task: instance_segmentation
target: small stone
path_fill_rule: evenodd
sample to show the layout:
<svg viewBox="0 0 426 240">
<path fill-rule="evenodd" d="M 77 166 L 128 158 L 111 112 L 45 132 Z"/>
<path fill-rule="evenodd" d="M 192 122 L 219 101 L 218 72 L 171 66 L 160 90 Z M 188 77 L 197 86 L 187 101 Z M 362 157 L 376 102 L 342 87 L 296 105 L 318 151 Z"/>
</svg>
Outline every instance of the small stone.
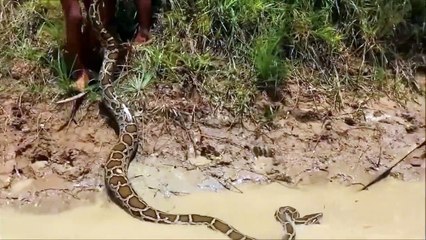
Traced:
<svg viewBox="0 0 426 240">
<path fill-rule="evenodd" d="M 189 158 L 189 162 L 193 165 L 197 166 L 201 166 L 206 165 L 211 163 L 211 160 L 205 157 L 201 156 L 197 156 L 193 158 Z"/>
<path fill-rule="evenodd" d="M 409 124 L 405 126 L 406 131 L 408 132 L 406 133 L 411 133 L 415 132 L 418 128 L 417 126 L 412 124 Z"/>
<path fill-rule="evenodd" d="M 352 126 L 356 125 L 356 121 L 352 118 L 350 117 L 346 117 L 345 116 L 344 121 L 347 125 Z"/>
<path fill-rule="evenodd" d="M 32 168 L 34 172 L 38 172 L 47 165 L 47 162 L 45 161 L 37 161 L 31 164 L 31 168 Z"/>
<path fill-rule="evenodd" d="M 10 175 L 0 175 L 0 188 L 4 188 L 10 185 L 11 179 Z"/>
<path fill-rule="evenodd" d="M 30 132 L 30 128 L 26 126 L 25 126 L 20 130 L 24 133 L 26 133 Z"/>
<path fill-rule="evenodd" d="M 330 129 L 331 131 L 332 127 L 331 121 L 327 120 L 329 121 L 325 121 L 327 122 L 324 124 L 325 129 L 329 131 Z"/>
<path fill-rule="evenodd" d="M 34 179 L 26 179 L 18 181 L 15 183 L 13 183 L 10 189 L 11 194 L 13 194 L 13 195 L 21 193 L 24 190 L 31 186 L 31 185 L 34 181 Z"/>
</svg>

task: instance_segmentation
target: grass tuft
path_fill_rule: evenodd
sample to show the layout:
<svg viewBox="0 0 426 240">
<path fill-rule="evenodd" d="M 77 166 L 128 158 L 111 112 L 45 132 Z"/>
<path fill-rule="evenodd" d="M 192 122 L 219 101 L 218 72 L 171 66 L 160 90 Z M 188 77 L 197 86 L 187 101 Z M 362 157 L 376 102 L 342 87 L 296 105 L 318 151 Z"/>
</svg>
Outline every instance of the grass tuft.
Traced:
<svg viewBox="0 0 426 240">
<path fill-rule="evenodd" d="M 234 115 L 244 115 L 250 112 L 257 96 L 264 91 L 283 94 L 287 84 L 296 80 L 300 86 L 317 90 L 338 104 L 345 104 L 342 98 L 345 92 L 356 91 L 366 95 L 386 94 L 398 98 L 407 96 L 406 91 L 416 90 L 413 83 L 415 67 L 425 63 L 420 56 L 425 56 L 424 45 L 426 38 L 426 3 L 422 0 L 327 0 L 323 1 L 297 0 L 282 1 L 270 0 L 207 0 L 187 1 L 167 0 L 157 15 L 154 31 L 156 38 L 152 44 L 141 48 L 133 58 L 129 81 L 124 84 L 122 94 L 129 94 L 136 98 L 140 98 L 140 93 L 153 87 L 157 84 L 180 84 L 184 89 L 195 89 L 209 105 L 226 109 Z M 0 33 L 1 68 L 0 73 L 6 75 L 15 59 L 25 59 L 51 70 L 50 79 L 58 78 L 61 92 L 68 92 L 69 76 L 61 57 L 51 57 L 47 55 L 63 44 L 63 22 L 59 1 L 39 1 L 31 0 L 20 3 L 9 0 L 1 0 Z M 281 101 L 283 97 L 277 97 L 275 101 Z"/>
</svg>

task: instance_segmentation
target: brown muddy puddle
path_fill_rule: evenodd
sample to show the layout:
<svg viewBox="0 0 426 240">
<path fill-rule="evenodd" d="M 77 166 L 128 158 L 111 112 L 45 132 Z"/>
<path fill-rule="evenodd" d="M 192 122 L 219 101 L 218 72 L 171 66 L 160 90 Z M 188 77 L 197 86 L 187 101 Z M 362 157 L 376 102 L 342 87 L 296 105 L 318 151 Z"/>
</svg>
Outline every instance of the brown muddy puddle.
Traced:
<svg viewBox="0 0 426 240">
<path fill-rule="evenodd" d="M 249 184 L 239 187 L 243 194 L 229 191 L 211 192 L 198 192 L 183 196 L 172 196 L 168 198 L 153 194 L 144 194 L 146 200 L 152 205 L 163 210 L 175 213 L 196 213 L 212 215 L 221 218 L 245 233 L 257 238 L 266 239 L 281 239 L 282 228 L 272 215 L 279 206 L 291 205 L 299 209 L 302 215 L 314 212 L 322 211 L 324 215 L 321 225 L 297 226 L 297 239 L 425 239 L 425 182 L 404 182 L 392 179 L 388 179 L 374 185 L 367 191 L 359 192 L 360 186 L 347 187 L 334 183 L 307 185 L 291 188 L 275 183 L 264 185 Z M 7 208 L 0 209 L 0 238 L 12 239 L 13 238 L 72 239 L 94 238 L 103 239 L 226 239 L 224 235 L 201 226 L 164 225 L 145 222 L 134 219 L 102 196 L 96 204 L 76 208 L 56 214 L 43 215 L 20 212 Z"/>
</svg>

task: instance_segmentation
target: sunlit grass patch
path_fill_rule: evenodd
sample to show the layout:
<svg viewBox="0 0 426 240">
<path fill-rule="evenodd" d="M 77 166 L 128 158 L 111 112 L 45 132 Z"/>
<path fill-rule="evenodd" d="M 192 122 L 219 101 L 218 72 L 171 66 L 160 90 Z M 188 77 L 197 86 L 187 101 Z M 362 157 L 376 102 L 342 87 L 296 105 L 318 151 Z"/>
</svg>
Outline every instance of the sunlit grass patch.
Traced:
<svg viewBox="0 0 426 240">
<path fill-rule="evenodd" d="M 153 29 L 155 40 L 149 45 L 138 48 L 133 54 L 129 73 L 124 81 L 118 81 L 122 90 L 120 94 L 141 98 L 141 92 L 154 89 L 157 84 L 180 84 L 184 90 L 190 84 L 213 108 L 225 108 L 234 115 L 245 115 L 253 109 L 254 99 L 262 93 L 283 93 L 287 83 L 296 80 L 300 85 L 322 90 L 321 94 L 337 104 L 345 104 L 343 92 L 359 91 L 367 95 L 385 94 L 399 98 L 406 97 L 412 85 L 414 60 L 418 53 L 424 53 L 426 10 L 425 2 L 420 0 L 363 1 L 359 0 L 323 1 L 295 0 L 287 1 L 265 0 L 207 0 L 187 1 L 167 0 L 156 17 L 157 21 Z M 0 21 L 0 40 L 3 44 L 0 49 L 4 53 L 0 57 L 0 73 L 6 75 L 14 59 L 25 59 L 51 71 L 49 82 L 57 82 L 60 92 L 69 92 L 69 66 L 65 66 L 62 57 L 55 52 L 64 42 L 64 29 L 62 12 L 59 1 L 26 1 L 20 4 L 4 0 L 0 4 L 3 15 Z M 273 118 L 274 114 L 271 109 L 266 118 Z M 281 101 L 281 96 L 273 101 Z"/>
</svg>

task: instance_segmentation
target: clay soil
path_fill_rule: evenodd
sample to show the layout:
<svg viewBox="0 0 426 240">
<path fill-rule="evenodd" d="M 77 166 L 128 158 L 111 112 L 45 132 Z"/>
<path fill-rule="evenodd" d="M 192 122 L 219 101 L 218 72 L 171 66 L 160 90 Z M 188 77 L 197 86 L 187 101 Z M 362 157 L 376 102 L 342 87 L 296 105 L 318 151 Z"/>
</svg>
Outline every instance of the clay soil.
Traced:
<svg viewBox="0 0 426 240">
<path fill-rule="evenodd" d="M 168 118 L 151 120 L 145 115 L 141 122 L 143 140 L 133 164 L 151 169 L 159 169 L 170 166 L 185 173 L 197 170 L 200 174 L 216 181 L 216 188 L 210 186 L 210 191 L 218 188 L 235 191 L 239 184 L 245 182 L 265 183 L 272 181 L 278 181 L 288 186 L 332 181 L 344 184 L 365 184 L 425 139 L 425 100 L 423 96 L 415 97 L 415 101 L 400 104 L 387 98 L 369 99 L 346 98 L 345 108 L 337 111 L 330 104 L 301 95 L 294 94 L 280 109 L 278 116 L 269 124 L 262 124 L 247 120 L 235 123 L 228 115 L 216 113 L 209 108 L 190 124 Z M 17 87 L 23 80 L 3 79 L 0 83 L 3 87 L 0 93 L 0 189 L 0 204 L 22 208 L 48 206 L 43 210 L 59 211 L 90 202 L 103 190 L 103 176 L 102 165 L 116 140 L 115 132 L 109 125 L 106 117 L 100 110 L 98 102 L 83 105 L 77 114 L 75 122 L 60 130 L 67 121 L 73 104 L 57 105 L 49 98 L 39 98 Z M 425 180 L 425 148 L 416 151 L 394 169 L 389 177 L 410 181 Z M 153 108 L 172 102 L 167 98 L 149 102 L 149 96 L 158 96 L 162 92 L 148 95 L 147 108 Z M 265 104 L 260 98 L 257 108 L 264 108 Z M 296 93 L 296 86 L 289 86 Z M 185 106 L 192 106 L 189 99 Z M 149 174 L 160 174 L 158 170 Z"/>
</svg>

